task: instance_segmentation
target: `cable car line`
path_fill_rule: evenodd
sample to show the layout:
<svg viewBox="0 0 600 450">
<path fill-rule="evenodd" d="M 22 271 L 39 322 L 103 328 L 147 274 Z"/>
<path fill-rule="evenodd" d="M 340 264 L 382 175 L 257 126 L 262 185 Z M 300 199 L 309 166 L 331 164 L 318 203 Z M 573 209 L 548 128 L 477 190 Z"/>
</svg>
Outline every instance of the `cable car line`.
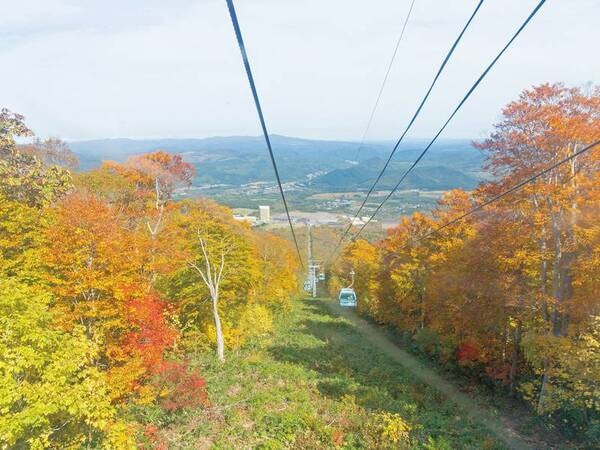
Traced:
<svg viewBox="0 0 600 450">
<path fill-rule="evenodd" d="M 351 239 L 356 239 L 394 193 L 407 176 L 421 160 L 444 130 L 478 86 L 491 70 L 495 64 L 525 28 L 547 0 L 541 0 L 503 48 L 496 56 L 479 77 L 466 94 L 443 125 L 430 142 L 417 158 L 401 177 L 399 181 L 390 192 L 378 206 L 374 212 L 367 221 Z"/>
<path fill-rule="evenodd" d="M 390 163 L 399 146 L 419 115 L 423 107 L 430 95 L 441 74 L 469 26 L 485 0 L 479 0 L 473 12 L 457 37 L 446 55 L 426 93 L 404 131 L 393 148 L 386 162 L 373 183 L 369 189 L 365 198 L 351 221 L 328 259 L 328 261 L 333 257 L 346 237 L 349 233 L 352 227 L 354 220 L 358 217 Z"/>
<path fill-rule="evenodd" d="M 278 169 L 274 155 L 258 95 L 242 35 L 234 5 L 232 0 L 226 0 L 232 23 L 240 51 L 250 87 L 260 122 L 262 130 L 266 143 L 276 179 L 287 217 L 300 264 L 304 270 L 304 265 L 302 259 L 301 254 L 291 218 L 288 206 L 282 185 Z"/>
<path fill-rule="evenodd" d="M 365 129 L 362 135 L 360 143 L 357 149 L 353 160 L 356 161 L 360 151 L 364 145 L 365 140 L 372 123 L 375 114 L 377 109 L 383 92 L 398 51 L 400 44 L 401 43 L 416 0 L 412 0 L 407 14 L 402 27 L 401 32 L 396 42 L 395 47 L 390 60 L 384 77 L 377 95 L 375 102 L 373 106 Z"/>
<path fill-rule="evenodd" d="M 533 181 L 550 172 L 561 165 L 566 163 L 589 151 L 600 144 L 600 139 L 591 144 L 553 164 L 545 169 L 537 173 L 514 185 L 508 189 L 496 195 L 482 203 L 472 208 L 463 214 L 449 221 L 435 229 L 416 239 L 414 242 L 420 242 L 425 239 L 456 223 L 481 210 L 485 207 L 522 188 Z M 405 245 L 402 249 L 406 249 L 409 245 Z"/>
</svg>

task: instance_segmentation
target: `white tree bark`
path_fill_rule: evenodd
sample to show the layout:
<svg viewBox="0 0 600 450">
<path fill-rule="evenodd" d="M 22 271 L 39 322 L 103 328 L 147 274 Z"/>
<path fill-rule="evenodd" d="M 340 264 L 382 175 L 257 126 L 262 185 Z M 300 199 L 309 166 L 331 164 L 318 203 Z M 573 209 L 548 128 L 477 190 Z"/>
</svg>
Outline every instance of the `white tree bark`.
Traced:
<svg viewBox="0 0 600 450">
<path fill-rule="evenodd" d="M 157 235 L 161 225 L 164 213 L 165 200 L 163 198 L 163 194 L 161 193 L 160 184 L 158 177 L 155 180 L 155 208 L 158 212 L 158 216 L 156 221 L 153 226 L 147 218 L 146 223 L 152 239 L 155 239 Z"/>
<path fill-rule="evenodd" d="M 196 270 L 199 275 L 208 289 L 211 299 L 217 346 L 217 357 L 222 363 L 224 360 L 224 338 L 221 321 L 219 313 L 219 291 L 226 263 L 226 257 L 233 247 L 222 240 L 219 249 L 219 255 L 216 261 L 212 260 L 209 255 L 210 251 L 207 243 L 198 230 L 198 239 L 200 246 L 204 267 L 202 267 L 194 262 L 189 262 L 190 267 Z"/>
</svg>

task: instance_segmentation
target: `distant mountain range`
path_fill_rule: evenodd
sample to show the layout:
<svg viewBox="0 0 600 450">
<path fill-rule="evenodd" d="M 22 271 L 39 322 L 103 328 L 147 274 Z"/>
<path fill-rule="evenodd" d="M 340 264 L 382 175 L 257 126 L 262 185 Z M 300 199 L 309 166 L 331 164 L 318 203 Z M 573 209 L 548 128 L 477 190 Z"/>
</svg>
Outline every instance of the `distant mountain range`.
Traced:
<svg viewBox="0 0 600 450">
<path fill-rule="evenodd" d="M 129 156 L 159 149 L 180 153 L 198 169 L 194 185 L 219 184 L 240 185 L 255 181 L 273 181 L 273 173 L 263 137 L 251 137 L 235 136 L 198 139 L 160 139 L 146 140 L 124 139 L 107 139 L 69 142 L 71 149 L 79 156 L 81 169 L 88 169 L 100 165 L 102 160 L 112 160 L 123 161 Z M 316 190 L 342 191 L 368 188 L 383 165 L 393 147 L 393 142 L 367 142 L 359 149 L 356 142 L 312 140 L 273 135 L 271 140 L 283 181 L 301 183 Z M 432 149 L 406 180 L 404 187 L 427 190 L 444 190 L 458 187 L 472 189 L 485 175 L 482 171 L 484 156 L 466 140 L 441 140 Z M 393 186 L 404 171 L 426 145 L 426 141 L 410 140 L 401 145 L 380 185 L 384 189 Z"/>
</svg>

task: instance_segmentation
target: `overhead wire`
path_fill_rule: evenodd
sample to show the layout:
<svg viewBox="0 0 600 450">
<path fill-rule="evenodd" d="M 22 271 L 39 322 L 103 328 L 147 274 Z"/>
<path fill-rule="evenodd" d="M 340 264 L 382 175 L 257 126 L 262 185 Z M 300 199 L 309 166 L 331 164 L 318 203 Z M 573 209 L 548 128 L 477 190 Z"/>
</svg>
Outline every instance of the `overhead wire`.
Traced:
<svg viewBox="0 0 600 450">
<path fill-rule="evenodd" d="M 360 152 L 364 145 L 366 137 L 369 131 L 371 126 L 389 76 L 391 69 L 393 65 L 400 45 L 402 41 L 416 0 L 412 0 L 408 12 L 406 16 L 399 36 L 397 40 L 390 60 L 375 101 L 370 113 L 369 118 L 353 160 L 356 161 Z"/>
<path fill-rule="evenodd" d="M 485 0 L 479 0 L 475 8 L 447 53 L 437 72 L 424 96 L 408 124 L 393 148 L 384 165 L 373 183 L 369 189 L 363 201 L 358 210 L 348 225 L 327 261 L 329 262 L 335 254 L 346 237 L 349 233 L 355 220 L 363 209 L 378 183 L 383 175 L 404 138 L 416 120 L 429 97 L 433 89 L 447 64 L 462 38 L 468 28 L 481 7 Z"/>
<path fill-rule="evenodd" d="M 356 239 L 373 219 L 383 206 L 397 190 L 400 185 L 408 175 L 421 160 L 445 129 L 464 104 L 491 70 L 496 63 L 520 34 L 526 27 L 542 7 L 546 0 L 541 0 L 518 29 L 507 43 L 482 73 L 476 81 L 471 87 L 446 121 L 430 142 L 411 165 L 404 173 L 398 182 L 394 187 L 377 207 L 373 213 L 352 238 Z"/>
<path fill-rule="evenodd" d="M 265 140 L 282 200 L 289 225 L 299 261 L 302 268 L 304 267 L 298 242 L 293 225 L 283 187 L 267 129 L 263 113 L 251 69 L 237 16 L 233 2 L 233 0 L 226 0 L 232 23 L 240 51 L 255 105 L 259 118 L 262 130 Z"/>
</svg>

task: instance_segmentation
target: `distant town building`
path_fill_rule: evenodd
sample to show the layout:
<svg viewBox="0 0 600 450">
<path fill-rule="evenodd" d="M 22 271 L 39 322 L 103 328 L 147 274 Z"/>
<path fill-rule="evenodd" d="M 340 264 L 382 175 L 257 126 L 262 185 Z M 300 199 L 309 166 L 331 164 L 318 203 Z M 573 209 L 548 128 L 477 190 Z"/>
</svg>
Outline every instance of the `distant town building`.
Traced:
<svg viewBox="0 0 600 450">
<path fill-rule="evenodd" d="M 361 226 L 365 224 L 365 221 L 364 221 L 359 218 L 353 218 L 352 221 L 352 225 L 355 226 Z"/>
<path fill-rule="evenodd" d="M 257 220 L 257 218 L 253 216 L 248 216 L 244 215 L 234 214 L 233 216 L 234 220 L 239 221 L 248 222 L 251 226 L 256 224 Z"/>
<path fill-rule="evenodd" d="M 270 206 L 266 205 L 268 206 L 259 206 L 259 220 L 263 222 L 270 222 Z"/>
</svg>

